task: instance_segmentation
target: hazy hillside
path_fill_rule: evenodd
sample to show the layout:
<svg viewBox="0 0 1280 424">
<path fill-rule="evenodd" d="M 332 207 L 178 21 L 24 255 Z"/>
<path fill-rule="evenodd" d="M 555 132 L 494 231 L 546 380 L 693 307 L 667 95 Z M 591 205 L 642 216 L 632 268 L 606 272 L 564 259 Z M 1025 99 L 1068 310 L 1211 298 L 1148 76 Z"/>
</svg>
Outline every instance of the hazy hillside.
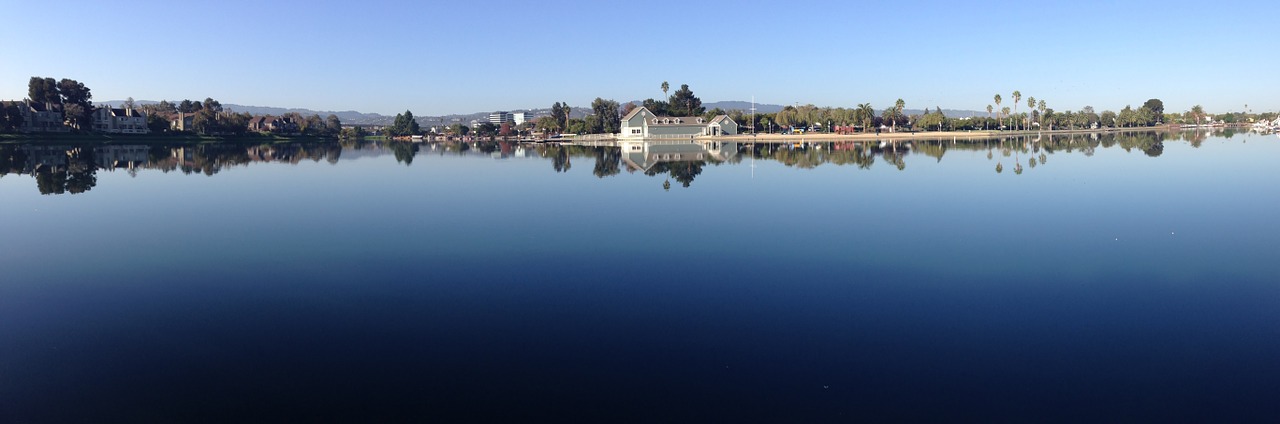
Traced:
<svg viewBox="0 0 1280 424">
<path fill-rule="evenodd" d="M 315 114 L 325 117 L 333 113 L 345 124 L 372 125 L 388 125 L 393 122 L 394 116 L 354 111 L 318 111 L 302 108 L 288 108 L 264 106 L 251 106 L 223 103 L 224 108 L 232 111 L 257 115 L 281 115 L 286 113 L 295 112 L 305 116 Z M 457 124 L 470 125 L 472 120 L 485 121 L 492 111 L 464 114 L 453 114 L 441 116 L 414 116 L 421 126 L 426 127 Z M 719 108 L 726 111 L 739 110 L 749 112 L 752 105 L 749 101 L 720 101 L 704 103 L 704 107 L 709 110 Z M 949 117 L 986 116 L 985 111 L 975 111 L 943 109 L 943 113 Z M 774 113 L 782 110 L 785 106 L 770 104 L 755 104 L 757 113 Z M 588 104 L 580 106 L 571 106 L 571 118 L 581 118 L 588 115 L 591 110 Z M 523 112 L 530 113 L 535 117 L 550 115 L 550 107 L 537 109 L 514 109 L 507 112 Z M 99 103 L 118 107 L 125 102 L 119 99 Z M 906 115 L 914 115 L 922 113 L 920 109 L 904 109 Z M 159 103 L 157 101 L 139 100 L 134 104 L 142 105 Z M 642 101 L 632 101 L 638 105 Z M 878 114 L 882 109 L 877 109 Z"/>
</svg>

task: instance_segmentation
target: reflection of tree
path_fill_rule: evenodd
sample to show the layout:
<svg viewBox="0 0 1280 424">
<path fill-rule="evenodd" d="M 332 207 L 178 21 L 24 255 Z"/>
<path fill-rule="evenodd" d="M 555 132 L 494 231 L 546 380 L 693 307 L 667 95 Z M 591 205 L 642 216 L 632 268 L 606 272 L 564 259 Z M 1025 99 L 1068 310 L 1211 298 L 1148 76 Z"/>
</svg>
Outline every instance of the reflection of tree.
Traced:
<svg viewBox="0 0 1280 424">
<path fill-rule="evenodd" d="M 499 147 L 499 143 L 491 139 L 485 139 L 477 142 L 477 149 L 481 152 L 486 154 L 490 154 L 498 151 Z"/>
<path fill-rule="evenodd" d="M 557 172 L 566 172 L 570 170 L 572 166 L 569 153 L 567 149 L 560 148 L 556 149 L 552 157 L 553 163 L 553 168 Z"/>
<path fill-rule="evenodd" d="M 392 151 L 398 163 L 403 163 L 407 166 L 411 165 L 419 149 L 418 145 L 411 142 L 394 141 L 388 142 L 388 146 Z"/>
<path fill-rule="evenodd" d="M 69 193 L 73 194 L 84 193 L 96 186 L 96 178 L 97 166 L 94 159 L 94 150 L 91 148 L 78 148 L 72 150 L 69 156 L 69 161 L 67 169 L 66 188 Z"/>
<path fill-rule="evenodd" d="M 65 168 L 43 165 L 35 167 L 34 174 L 39 192 L 43 195 L 54 194 L 61 194 L 65 193 L 67 176 Z"/>
<path fill-rule="evenodd" d="M 701 174 L 707 161 L 687 161 L 685 162 L 661 162 L 654 165 L 645 171 L 645 175 L 654 176 L 665 173 L 678 182 L 684 187 L 689 187 L 696 177 Z M 669 182 L 663 186 L 667 187 Z"/>
<path fill-rule="evenodd" d="M 706 162 L 702 161 L 691 161 L 689 162 L 679 162 L 675 163 L 671 170 L 672 177 L 682 184 L 683 187 L 689 187 L 695 178 L 702 173 L 703 168 Z"/>
<path fill-rule="evenodd" d="M 1163 152 L 1163 147 L 1164 147 L 1162 142 L 1156 142 L 1144 150 L 1145 154 L 1150 157 L 1159 157 Z"/>
<path fill-rule="evenodd" d="M 0 177 L 10 173 L 22 173 L 27 160 L 27 156 L 26 152 L 17 146 L 8 145 L 6 146 L 0 146 Z"/>
<path fill-rule="evenodd" d="M 613 147 L 595 147 L 596 157 L 596 162 L 593 171 L 593 175 L 602 178 L 619 174 L 620 173 L 621 153 L 621 149 Z"/>
</svg>

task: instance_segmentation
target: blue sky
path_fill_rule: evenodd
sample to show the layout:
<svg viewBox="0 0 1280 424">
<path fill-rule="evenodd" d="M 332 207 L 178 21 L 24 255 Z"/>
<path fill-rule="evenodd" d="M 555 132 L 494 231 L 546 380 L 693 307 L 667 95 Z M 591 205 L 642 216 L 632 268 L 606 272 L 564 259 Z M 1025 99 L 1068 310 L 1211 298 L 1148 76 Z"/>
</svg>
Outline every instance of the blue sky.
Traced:
<svg viewBox="0 0 1280 424">
<path fill-rule="evenodd" d="M 21 99 L 31 75 L 78 79 L 93 90 L 94 100 L 214 98 L 226 103 L 395 114 L 406 109 L 424 115 L 545 107 L 558 100 L 583 108 L 596 96 L 622 101 L 661 97 L 660 83 L 688 84 L 704 102 L 755 98 L 762 103 L 851 107 L 865 101 L 880 109 L 903 97 L 908 108 L 984 109 L 999 92 L 1008 106 L 1011 91 L 1042 99 L 1052 108 L 1077 110 L 1086 105 L 1115 110 L 1156 97 L 1171 111 L 1183 111 L 1198 103 L 1211 112 L 1280 110 L 1275 6 L 1261 2 L 949 2 L 919 1 L 854 4 L 860 2 L 646 1 L 324 2 L 283 1 L 155 2 L 49 2 L 0 0 L 0 35 L 5 41 L 0 60 L 0 99 Z"/>
</svg>

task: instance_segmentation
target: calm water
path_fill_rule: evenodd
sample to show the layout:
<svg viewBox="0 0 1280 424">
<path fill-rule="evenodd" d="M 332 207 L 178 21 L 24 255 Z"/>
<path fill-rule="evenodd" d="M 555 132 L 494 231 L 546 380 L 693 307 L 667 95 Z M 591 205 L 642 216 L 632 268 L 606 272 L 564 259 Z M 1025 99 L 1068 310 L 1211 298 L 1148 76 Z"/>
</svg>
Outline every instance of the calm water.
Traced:
<svg viewBox="0 0 1280 424">
<path fill-rule="evenodd" d="M 489 145 L 123 146 L 108 147 L 0 146 L 0 380 L 0 422 L 561 421 L 720 422 L 1270 421 L 1280 416 L 1280 221 L 1277 217 L 1280 139 L 1270 135 L 1186 133 L 898 144 L 781 146 L 630 144 L 614 148 Z"/>
</svg>

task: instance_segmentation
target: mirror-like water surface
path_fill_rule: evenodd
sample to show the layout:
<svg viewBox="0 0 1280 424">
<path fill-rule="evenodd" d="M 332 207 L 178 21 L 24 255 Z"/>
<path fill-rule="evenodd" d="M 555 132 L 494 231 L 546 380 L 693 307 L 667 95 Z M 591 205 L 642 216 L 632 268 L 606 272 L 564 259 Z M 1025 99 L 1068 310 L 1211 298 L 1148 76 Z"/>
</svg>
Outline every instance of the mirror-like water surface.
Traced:
<svg viewBox="0 0 1280 424">
<path fill-rule="evenodd" d="M 979 141 L 782 144 L 656 142 L 601 146 L 542 146 L 501 143 L 117 146 L 0 145 L 0 422 L 534 421 L 1241 421 L 1280 417 L 1280 268 L 1276 189 L 1280 139 L 1268 134 L 1131 133 L 1066 135 Z"/>
</svg>

